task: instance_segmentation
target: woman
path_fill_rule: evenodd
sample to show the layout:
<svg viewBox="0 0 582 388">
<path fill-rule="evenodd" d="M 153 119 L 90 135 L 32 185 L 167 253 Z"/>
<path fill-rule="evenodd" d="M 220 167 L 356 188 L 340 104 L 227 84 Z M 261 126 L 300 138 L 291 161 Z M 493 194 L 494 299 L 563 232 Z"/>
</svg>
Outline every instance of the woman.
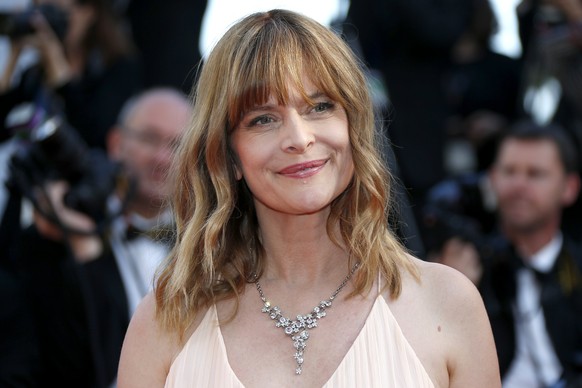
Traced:
<svg viewBox="0 0 582 388">
<path fill-rule="evenodd" d="M 491 330 L 478 293 L 468 280 L 450 268 L 420 261 L 407 254 L 387 227 L 389 175 L 376 148 L 372 106 L 361 69 L 342 39 L 312 20 L 289 11 L 275 10 L 252 15 L 235 24 L 216 45 L 202 70 L 194 98 L 195 110 L 173 168 L 176 180 L 173 202 L 177 223 L 177 242 L 159 276 L 154 293 L 146 298 L 133 318 L 123 347 L 118 386 L 124 387 L 181 387 L 200 386 L 235 387 L 293 386 L 366 387 L 500 386 Z"/>
<path fill-rule="evenodd" d="M 36 105 L 37 111 L 44 110 L 51 114 L 55 111 L 65 116 L 68 121 L 82 136 L 90 146 L 105 148 L 106 133 L 116 122 L 119 110 L 123 103 L 142 88 L 141 68 L 132 43 L 124 28 L 121 20 L 115 13 L 109 0 L 35 0 L 36 11 L 30 19 L 32 32 L 23 36 L 13 36 L 11 40 L 11 52 L 5 71 L 0 78 L 0 128 L 4 128 L 4 118 L 17 104 L 32 102 Z M 31 46 L 39 50 L 39 63 L 25 71 L 17 84 L 12 87 L 11 82 L 17 61 L 23 48 Z"/>
</svg>

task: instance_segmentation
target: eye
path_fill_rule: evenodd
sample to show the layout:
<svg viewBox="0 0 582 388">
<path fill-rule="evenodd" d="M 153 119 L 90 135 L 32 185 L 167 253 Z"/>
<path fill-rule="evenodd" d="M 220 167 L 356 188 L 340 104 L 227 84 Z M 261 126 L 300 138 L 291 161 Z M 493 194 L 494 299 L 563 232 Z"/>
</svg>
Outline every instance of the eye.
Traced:
<svg viewBox="0 0 582 388">
<path fill-rule="evenodd" d="M 259 116 L 253 119 L 249 122 L 249 126 L 262 125 L 266 125 L 271 123 L 274 121 L 272 117 L 265 115 L 261 115 L 263 116 Z"/>
<path fill-rule="evenodd" d="M 320 103 L 316 103 L 313 108 L 313 111 L 317 113 L 322 113 L 330 110 L 334 108 L 334 104 L 330 102 L 318 102 Z"/>
</svg>

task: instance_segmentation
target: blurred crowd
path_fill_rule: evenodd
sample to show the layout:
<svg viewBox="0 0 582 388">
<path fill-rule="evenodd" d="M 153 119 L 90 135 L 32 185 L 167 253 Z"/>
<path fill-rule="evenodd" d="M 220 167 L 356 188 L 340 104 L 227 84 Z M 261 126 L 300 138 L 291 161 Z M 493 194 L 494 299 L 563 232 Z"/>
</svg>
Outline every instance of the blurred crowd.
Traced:
<svg viewBox="0 0 582 388">
<path fill-rule="evenodd" d="M 447 264 L 462 272 L 479 287 L 488 312 L 495 338 L 504 387 L 582 387 L 582 258 L 579 190 L 580 186 L 582 131 L 581 81 L 582 77 L 582 2 L 578 0 L 523 0 L 515 8 L 523 54 L 516 59 L 491 51 L 491 39 L 496 27 L 495 15 L 488 0 L 403 1 L 366 1 L 352 2 L 346 22 L 348 35 L 370 69 L 371 84 L 381 84 L 388 102 L 379 107 L 384 130 L 393 147 L 398 192 L 404 191 L 409 202 L 409 220 L 414 220 L 417 234 L 403 233 L 412 252 L 427 260 Z"/>
<path fill-rule="evenodd" d="M 0 34 L 10 45 L 0 64 L 0 156 L 7 162 L 0 168 L 5 181 L 0 206 L 0 386 L 114 387 L 120 350 L 127 325 L 136 305 L 151 288 L 155 270 L 172 244 L 172 217 L 168 206 L 167 168 L 191 113 L 189 95 L 202 59 L 198 44 L 207 1 L 188 0 L 34 0 L 13 9 L 0 9 Z M 363 0 L 351 2 L 346 16 L 330 23 L 352 46 L 366 67 L 377 112 L 378 128 L 386 139 L 386 159 L 395 177 L 392 189 L 401 205 L 390 219 L 409 250 L 423 259 L 451 265 L 467 275 L 481 290 L 494 332 L 505 387 L 582 387 L 582 204 L 579 198 L 582 146 L 582 0 L 522 0 L 516 9 L 522 53 L 517 59 L 490 49 L 497 22 L 489 0 Z"/>
<path fill-rule="evenodd" d="M 175 1 L 163 4 L 156 1 L 65 0 L 38 0 L 0 11 L 0 35 L 9 43 L 0 76 L 0 134 L 3 158 L 2 219 L 0 226 L 0 387 L 54 386 L 69 387 L 115 387 L 120 351 L 129 320 L 142 298 L 151 290 L 154 273 L 170 249 L 173 238 L 173 219 L 167 204 L 169 193 L 167 175 L 174 151 L 191 115 L 191 103 L 187 96 L 193 85 L 200 54 L 196 44 L 206 3 L 198 1 Z"/>
</svg>

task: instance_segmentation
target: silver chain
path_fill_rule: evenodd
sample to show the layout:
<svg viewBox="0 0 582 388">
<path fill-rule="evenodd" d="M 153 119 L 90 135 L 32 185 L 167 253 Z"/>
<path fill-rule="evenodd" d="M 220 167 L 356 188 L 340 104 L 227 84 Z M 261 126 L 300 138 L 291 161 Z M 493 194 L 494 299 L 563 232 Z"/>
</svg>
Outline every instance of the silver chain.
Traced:
<svg viewBox="0 0 582 388">
<path fill-rule="evenodd" d="M 291 337 L 295 350 L 294 358 L 296 363 L 295 375 L 301 375 L 304 361 L 304 354 L 310 334 L 308 330 L 316 328 L 319 320 L 327 315 L 326 310 L 331 307 L 333 301 L 339 293 L 345 286 L 359 266 L 357 262 L 343 281 L 327 300 L 323 300 L 318 305 L 314 307 L 310 313 L 303 315 L 297 315 L 295 320 L 285 317 L 278 306 L 271 307 L 271 303 L 265 297 L 258 279 L 254 281 L 260 297 L 264 304 L 261 311 L 269 315 L 270 318 L 275 321 L 275 326 L 283 329 L 285 334 Z"/>
</svg>

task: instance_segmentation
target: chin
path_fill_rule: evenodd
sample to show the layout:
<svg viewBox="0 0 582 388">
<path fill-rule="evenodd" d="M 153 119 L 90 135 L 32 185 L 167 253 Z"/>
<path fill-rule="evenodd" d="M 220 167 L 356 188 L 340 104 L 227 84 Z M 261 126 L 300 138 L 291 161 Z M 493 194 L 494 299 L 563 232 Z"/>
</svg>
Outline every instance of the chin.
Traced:
<svg viewBox="0 0 582 388">
<path fill-rule="evenodd" d="M 317 197 L 319 196 L 308 195 L 302 200 L 297 204 L 297 208 L 300 214 L 311 214 L 316 213 L 326 208 L 329 208 L 335 196 L 325 196 Z"/>
</svg>

